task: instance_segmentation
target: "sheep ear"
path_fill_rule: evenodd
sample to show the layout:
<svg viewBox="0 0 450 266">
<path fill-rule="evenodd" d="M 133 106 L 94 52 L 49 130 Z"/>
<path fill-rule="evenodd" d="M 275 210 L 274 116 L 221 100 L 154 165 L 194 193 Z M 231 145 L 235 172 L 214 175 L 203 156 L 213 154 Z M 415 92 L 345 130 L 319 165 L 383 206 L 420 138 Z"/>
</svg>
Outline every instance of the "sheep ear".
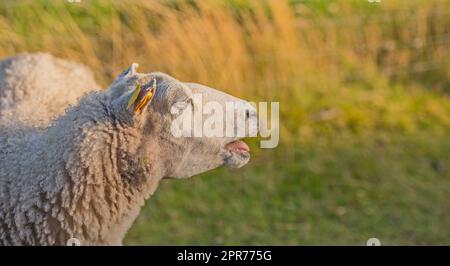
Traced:
<svg viewBox="0 0 450 266">
<path fill-rule="evenodd" d="M 139 66 L 139 64 L 137 63 L 132 63 L 131 66 L 121 73 L 116 79 L 117 80 L 125 77 L 129 77 L 135 75 L 137 73 L 137 69 Z"/>
<path fill-rule="evenodd" d="M 108 92 L 111 96 L 113 99 L 117 98 L 128 90 L 129 86 L 128 88 L 127 82 L 129 79 L 137 74 L 137 69 L 139 65 L 137 63 L 133 63 L 132 65 L 117 76 L 110 86 Z"/>
<path fill-rule="evenodd" d="M 156 79 L 154 79 L 149 82 L 143 85 L 137 83 L 134 90 L 124 93 L 111 101 L 111 110 L 116 118 L 125 124 L 130 126 L 135 127 L 142 124 L 146 117 L 143 113 L 147 106 L 151 103 L 155 96 L 157 91 L 157 86 Z"/>
<path fill-rule="evenodd" d="M 153 79 L 152 81 L 144 86 L 137 84 L 135 88 L 128 101 L 127 108 L 128 110 L 132 110 L 134 114 L 141 114 L 144 109 L 148 106 L 154 97 L 156 93 L 157 87 L 157 83 L 156 79 Z"/>
</svg>

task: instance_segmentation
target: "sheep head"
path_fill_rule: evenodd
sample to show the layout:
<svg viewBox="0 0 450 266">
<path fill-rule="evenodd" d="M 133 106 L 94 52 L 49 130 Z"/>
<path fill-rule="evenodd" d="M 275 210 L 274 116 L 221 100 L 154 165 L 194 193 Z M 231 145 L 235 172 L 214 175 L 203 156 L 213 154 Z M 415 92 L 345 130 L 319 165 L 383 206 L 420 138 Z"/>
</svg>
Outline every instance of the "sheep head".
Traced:
<svg viewBox="0 0 450 266">
<path fill-rule="evenodd" d="M 168 75 L 156 72 L 152 73 L 140 73 L 136 72 L 137 64 L 133 64 L 115 79 L 108 92 L 115 114 L 126 126 L 138 129 L 141 134 L 140 146 L 136 155 L 144 168 L 159 167 L 164 178 L 186 178 L 223 165 L 235 168 L 243 167 L 250 159 L 249 147 L 240 139 L 255 134 L 256 115 L 256 109 L 248 102 L 203 85 L 192 83 L 183 83 Z"/>
</svg>

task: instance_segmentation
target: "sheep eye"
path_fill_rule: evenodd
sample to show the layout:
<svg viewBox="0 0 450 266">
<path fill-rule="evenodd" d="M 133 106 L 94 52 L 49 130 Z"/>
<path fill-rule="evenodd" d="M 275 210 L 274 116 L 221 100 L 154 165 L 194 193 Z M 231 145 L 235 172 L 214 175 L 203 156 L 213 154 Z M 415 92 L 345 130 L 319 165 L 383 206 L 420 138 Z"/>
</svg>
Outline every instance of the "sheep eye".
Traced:
<svg viewBox="0 0 450 266">
<path fill-rule="evenodd" d="M 174 114 L 180 114 L 189 106 L 193 106 L 192 101 L 190 98 L 187 98 L 187 99 L 175 102 L 172 106 L 171 111 Z"/>
<path fill-rule="evenodd" d="M 174 105 L 178 110 L 182 110 L 186 109 L 191 102 L 190 98 L 185 100 L 176 102 Z"/>
</svg>

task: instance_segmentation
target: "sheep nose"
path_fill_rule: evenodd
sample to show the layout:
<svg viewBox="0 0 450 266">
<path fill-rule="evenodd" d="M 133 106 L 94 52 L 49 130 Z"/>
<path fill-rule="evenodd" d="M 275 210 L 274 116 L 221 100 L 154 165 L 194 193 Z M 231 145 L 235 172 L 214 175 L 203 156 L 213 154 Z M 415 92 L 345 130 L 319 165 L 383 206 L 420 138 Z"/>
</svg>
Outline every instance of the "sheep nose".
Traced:
<svg viewBox="0 0 450 266">
<path fill-rule="evenodd" d="M 246 110 L 246 120 L 251 122 L 253 121 L 258 125 L 257 113 L 256 109 L 252 108 L 251 110 L 249 109 Z"/>
<path fill-rule="evenodd" d="M 249 103 L 245 106 L 246 110 L 246 113 L 245 111 L 246 117 L 246 119 L 252 119 L 256 117 L 257 117 L 257 111 L 255 107 Z"/>
<path fill-rule="evenodd" d="M 253 127 L 253 131 L 256 132 L 257 132 L 259 127 L 258 122 L 258 118 L 257 111 L 255 107 L 249 103 L 247 103 L 244 105 L 245 111 L 245 116 L 246 124 L 250 125 L 249 126 L 249 129 L 251 132 Z M 251 135 L 253 134 L 249 132 L 250 136 Z"/>
</svg>

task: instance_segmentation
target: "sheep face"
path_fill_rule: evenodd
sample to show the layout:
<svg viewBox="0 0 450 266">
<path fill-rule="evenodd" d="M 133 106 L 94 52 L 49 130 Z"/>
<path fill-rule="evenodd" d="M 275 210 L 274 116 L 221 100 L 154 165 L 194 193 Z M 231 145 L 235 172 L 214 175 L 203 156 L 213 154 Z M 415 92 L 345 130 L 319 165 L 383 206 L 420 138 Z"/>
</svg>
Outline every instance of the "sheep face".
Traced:
<svg viewBox="0 0 450 266">
<path fill-rule="evenodd" d="M 112 84 L 108 93 L 113 97 L 112 102 L 118 112 L 132 126 L 141 130 L 142 134 L 138 155 L 148 169 L 159 164 L 165 178 L 186 178 L 223 165 L 235 168 L 243 167 L 250 159 L 249 147 L 240 138 L 256 135 L 256 109 L 248 102 L 208 87 L 193 83 L 183 83 L 163 73 L 157 73 L 141 74 L 136 72 L 137 65 L 133 64 L 130 68 L 122 73 Z M 142 101 L 145 94 L 136 92 L 137 88 L 149 91 L 151 99 L 146 102 Z M 136 106 L 140 103 L 146 103 L 144 107 L 136 111 Z"/>
</svg>

